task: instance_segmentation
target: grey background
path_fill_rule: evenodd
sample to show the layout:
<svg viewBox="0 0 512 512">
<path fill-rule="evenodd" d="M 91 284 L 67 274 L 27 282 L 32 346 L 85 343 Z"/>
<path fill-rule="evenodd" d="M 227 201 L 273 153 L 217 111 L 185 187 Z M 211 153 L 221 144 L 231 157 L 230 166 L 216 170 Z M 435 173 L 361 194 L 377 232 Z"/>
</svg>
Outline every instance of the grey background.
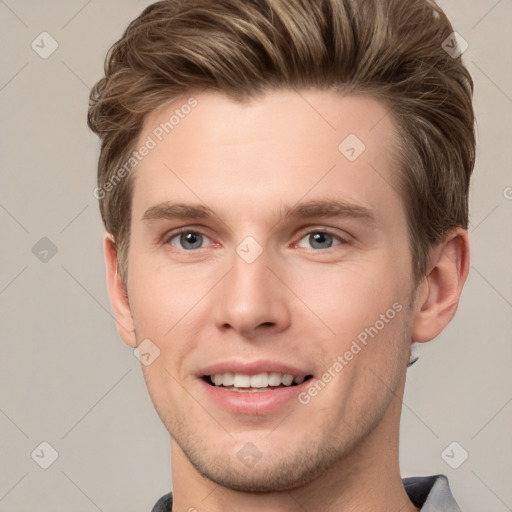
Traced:
<svg viewBox="0 0 512 512">
<path fill-rule="evenodd" d="M 171 487 L 168 437 L 148 397 L 138 361 L 117 336 L 106 291 L 102 250 L 102 226 L 93 192 L 99 143 L 85 125 L 89 89 L 102 73 L 105 53 L 131 20 L 150 2 L 132 0 L 28 1 L 0 0 L 0 32 L 2 39 L 0 90 L 1 140 L 0 232 L 1 236 L 0 295 L 1 343 L 0 372 L 0 512 L 37 511 L 43 512 L 146 511 Z M 498 512 L 512 510 L 511 372 L 512 350 L 512 198 L 511 148 L 512 118 L 512 1 L 445 0 L 440 3 L 470 47 L 463 56 L 476 82 L 475 102 L 478 120 L 478 157 L 471 196 L 471 221 L 472 267 L 456 318 L 438 339 L 422 347 L 420 361 L 409 370 L 401 428 L 401 466 L 403 476 L 446 473 L 462 511 L 492 510 Z M 30 47 L 43 30 L 49 32 L 60 46 L 45 60 Z M 60 455 L 47 470 L 37 464 L 50 454 L 37 447 L 46 440 Z M 40 239 L 48 237 L 58 250 L 40 262 L 49 243 Z M 449 466 L 461 462 L 464 449 L 470 456 L 456 470 Z M 459 444 L 445 456 L 440 455 L 454 440 Z"/>
</svg>

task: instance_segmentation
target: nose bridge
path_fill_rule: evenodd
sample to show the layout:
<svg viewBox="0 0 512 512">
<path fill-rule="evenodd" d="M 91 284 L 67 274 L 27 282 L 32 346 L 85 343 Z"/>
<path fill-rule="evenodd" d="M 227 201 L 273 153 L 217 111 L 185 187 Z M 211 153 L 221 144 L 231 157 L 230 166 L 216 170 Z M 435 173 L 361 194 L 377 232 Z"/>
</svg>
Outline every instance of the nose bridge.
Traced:
<svg viewBox="0 0 512 512">
<path fill-rule="evenodd" d="M 289 321 L 289 317 L 284 287 L 274 275 L 277 263 L 270 250 L 263 247 L 253 237 L 247 237 L 236 247 L 231 260 L 231 271 L 227 274 L 218 291 L 216 310 L 216 321 L 219 327 L 225 327 L 230 326 L 244 336 L 250 336 L 256 328 L 264 324 L 268 327 L 272 326 L 277 330 L 284 329 Z"/>
</svg>

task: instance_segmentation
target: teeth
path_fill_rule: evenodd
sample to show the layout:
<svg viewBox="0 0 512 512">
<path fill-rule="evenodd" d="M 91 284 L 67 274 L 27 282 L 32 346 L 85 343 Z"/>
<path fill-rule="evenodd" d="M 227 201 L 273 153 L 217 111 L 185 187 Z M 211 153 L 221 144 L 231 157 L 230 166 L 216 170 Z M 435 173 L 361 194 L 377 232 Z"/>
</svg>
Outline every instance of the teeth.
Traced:
<svg viewBox="0 0 512 512">
<path fill-rule="evenodd" d="M 231 373 L 217 374 L 210 376 L 212 381 L 215 386 L 219 386 L 239 388 L 265 388 L 270 386 L 273 387 L 283 385 L 287 387 L 292 385 L 292 383 L 300 384 L 305 381 L 305 376 L 294 376 L 290 374 L 282 374 L 274 372 L 267 373 L 262 373 L 254 375 L 249 375 L 237 373 Z"/>
<path fill-rule="evenodd" d="M 269 380 L 268 385 L 271 386 L 277 386 L 281 385 L 281 382 L 282 374 L 272 372 L 272 373 L 269 374 Z"/>
<path fill-rule="evenodd" d="M 294 377 L 293 375 L 285 374 L 282 378 L 282 382 L 285 386 L 289 386 L 292 384 Z"/>
<path fill-rule="evenodd" d="M 239 388 L 247 388 L 251 387 L 251 377 L 247 375 L 239 374 L 234 374 L 234 377 L 233 386 Z M 223 375 L 222 377 L 222 383 L 223 381 Z"/>
<path fill-rule="evenodd" d="M 268 382 L 269 378 L 268 373 L 264 373 L 260 374 L 254 375 L 250 377 L 250 387 L 255 388 L 261 388 L 268 387 Z"/>
<path fill-rule="evenodd" d="M 223 384 L 225 386 L 232 386 L 234 383 L 234 374 L 232 373 L 227 373 L 223 374 L 220 374 L 222 378 L 219 385 Z"/>
</svg>

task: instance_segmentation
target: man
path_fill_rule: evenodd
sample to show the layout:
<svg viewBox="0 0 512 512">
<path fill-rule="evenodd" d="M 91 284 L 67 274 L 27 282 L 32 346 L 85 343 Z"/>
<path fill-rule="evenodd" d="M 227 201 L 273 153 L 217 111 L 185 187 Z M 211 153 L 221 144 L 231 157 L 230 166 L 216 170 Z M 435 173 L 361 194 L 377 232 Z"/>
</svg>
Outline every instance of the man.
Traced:
<svg viewBox="0 0 512 512">
<path fill-rule="evenodd" d="M 171 438 L 173 492 L 160 499 L 153 511 L 256 511 L 459 511 L 444 475 L 401 480 L 398 464 L 398 432 L 403 393 L 412 344 L 433 340 L 453 318 L 468 271 L 468 192 L 475 154 L 472 80 L 457 54 L 443 49 L 456 43 L 452 27 L 439 7 L 428 0 L 170 0 L 153 4 L 134 20 L 106 58 L 105 76 L 92 90 L 88 124 L 102 139 L 96 194 L 106 228 L 105 247 L 109 291 L 121 338 L 139 354 L 151 399 Z"/>
</svg>

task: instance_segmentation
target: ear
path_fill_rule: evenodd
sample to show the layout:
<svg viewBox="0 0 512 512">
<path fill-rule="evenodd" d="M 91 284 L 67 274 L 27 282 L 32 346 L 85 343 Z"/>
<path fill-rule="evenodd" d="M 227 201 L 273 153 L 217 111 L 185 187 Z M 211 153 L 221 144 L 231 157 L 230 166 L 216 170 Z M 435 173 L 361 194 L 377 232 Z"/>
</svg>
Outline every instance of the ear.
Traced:
<svg viewBox="0 0 512 512">
<path fill-rule="evenodd" d="M 128 300 L 128 296 L 123 285 L 119 274 L 117 260 L 117 248 L 113 237 L 110 233 L 106 233 L 104 239 L 104 245 L 107 279 L 107 284 L 111 303 L 119 335 L 126 344 L 132 347 L 136 348 L 136 339 L 134 325 Z"/>
<path fill-rule="evenodd" d="M 453 318 L 457 309 L 461 293 L 469 271 L 469 243 L 467 230 L 459 228 L 450 233 L 441 244 L 432 249 L 429 260 L 429 269 L 417 292 L 416 309 L 412 332 L 412 341 L 419 342 L 427 342 L 438 336 Z"/>
</svg>

